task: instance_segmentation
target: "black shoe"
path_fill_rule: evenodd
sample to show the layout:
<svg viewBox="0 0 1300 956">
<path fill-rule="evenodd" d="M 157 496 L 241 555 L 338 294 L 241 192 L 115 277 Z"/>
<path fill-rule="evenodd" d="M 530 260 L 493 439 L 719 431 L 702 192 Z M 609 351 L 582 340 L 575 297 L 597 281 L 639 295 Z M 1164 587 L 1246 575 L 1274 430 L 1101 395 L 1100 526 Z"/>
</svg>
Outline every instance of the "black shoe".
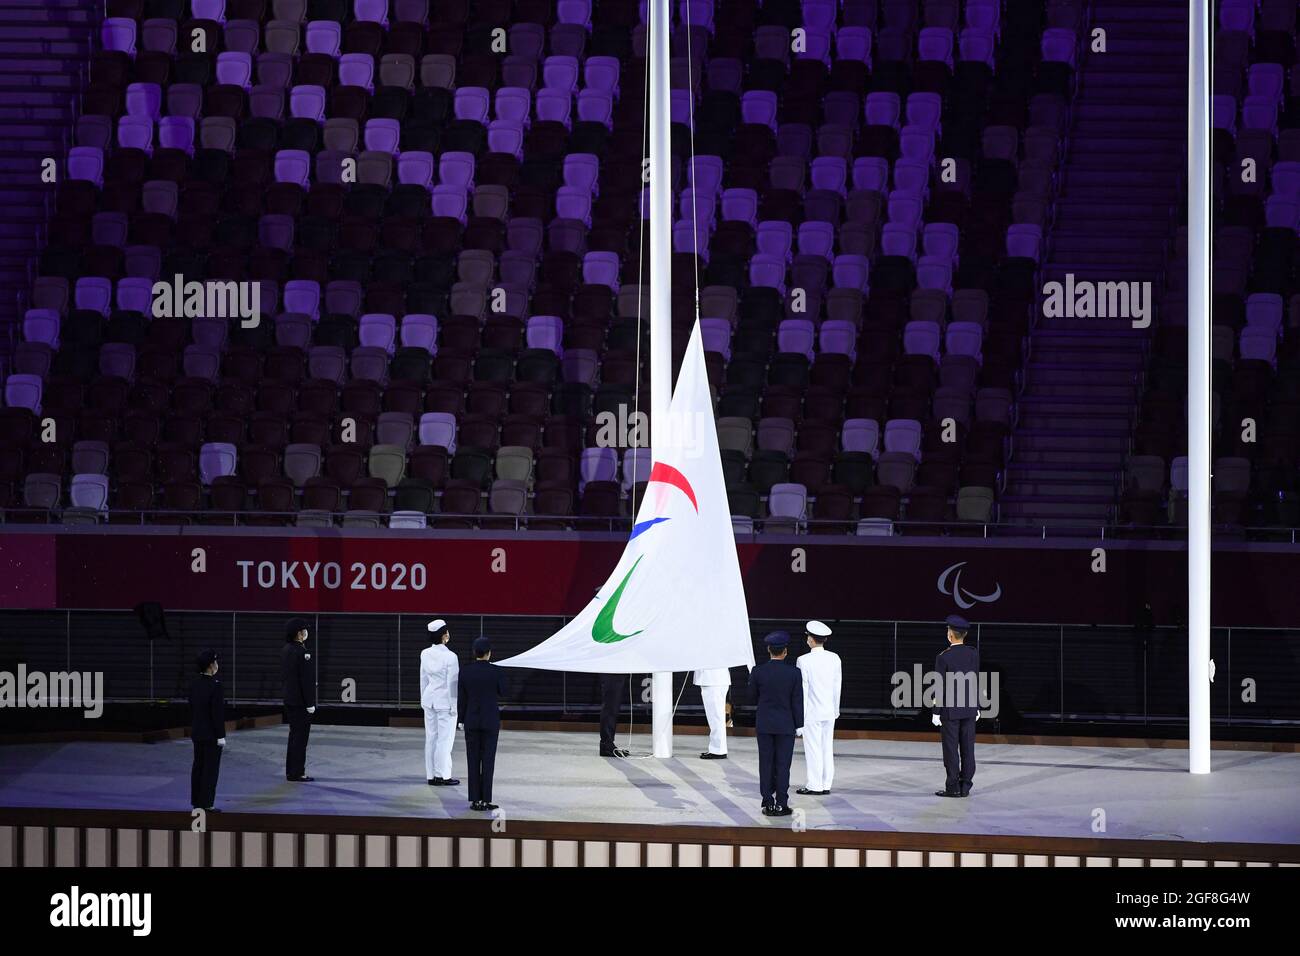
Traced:
<svg viewBox="0 0 1300 956">
<path fill-rule="evenodd" d="M 934 795 L 948 798 L 959 798 L 964 795 L 959 792 L 950 791 L 946 790 L 936 791 Z"/>
<path fill-rule="evenodd" d="M 472 801 L 470 805 L 471 810 L 476 811 L 482 811 L 486 809 L 485 804 L 481 801 Z"/>
<path fill-rule="evenodd" d="M 969 797 L 973 789 L 973 786 L 968 786 L 962 789 L 961 794 L 962 797 Z"/>
<path fill-rule="evenodd" d="M 314 782 L 314 778 L 307 775 L 302 775 L 295 777 L 287 777 L 286 779 L 290 782 Z"/>
<path fill-rule="evenodd" d="M 728 755 L 726 754 L 715 754 L 711 752 L 704 752 L 700 754 L 700 759 L 713 760 L 727 759 Z"/>
<path fill-rule="evenodd" d="M 786 806 L 778 806 L 773 809 L 769 815 L 774 816 L 788 816 L 793 814 L 793 808 Z"/>
<path fill-rule="evenodd" d="M 446 778 L 441 780 L 439 785 L 444 786 L 457 786 L 462 782 L 456 778 Z"/>
<path fill-rule="evenodd" d="M 769 816 L 774 815 L 775 807 L 768 805 L 763 805 L 761 809 L 762 814 Z"/>
<path fill-rule="evenodd" d="M 610 751 L 602 751 L 600 755 L 603 757 L 624 758 L 630 756 L 630 752 L 628 750 L 617 747 Z"/>
<path fill-rule="evenodd" d="M 802 795 L 816 795 L 818 796 L 827 795 L 831 792 L 827 790 L 822 791 L 805 788 L 799 788 L 795 793 Z"/>
<path fill-rule="evenodd" d="M 483 801 L 481 804 L 481 809 L 488 811 L 492 811 L 499 808 L 499 805 L 494 804 L 489 802 Z"/>
<path fill-rule="evenodd" d="M 432 778 L 426 780 L 427 785 L 431 786 L 435 786 L 439 785 L 438 782 L 438 778 Z"/>
</svg>

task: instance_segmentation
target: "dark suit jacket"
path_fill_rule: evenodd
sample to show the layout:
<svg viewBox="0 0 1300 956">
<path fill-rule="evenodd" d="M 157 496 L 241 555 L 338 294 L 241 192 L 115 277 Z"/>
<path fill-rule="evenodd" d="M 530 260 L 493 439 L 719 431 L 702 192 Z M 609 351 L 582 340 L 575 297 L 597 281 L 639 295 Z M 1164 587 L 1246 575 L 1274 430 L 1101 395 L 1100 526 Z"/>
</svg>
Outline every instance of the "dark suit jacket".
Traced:
<svg viewBox="0 0 1300 956">
<path fill-rule="evenodd" d="M 316 691 L 313 667 L 304 644 L 294 641 L 285 642 L 282 654 L 282 677 L 284 705 L 288 707 L 311 707 L 316 705 Z"/>
<path fill-rule="evenodd" d="M 757 707 L 755 728 L 757 733 L 794 735 L 796 729 L 804 725 L 802 675 L 788 658 L 780 661 L 769 660 L 755 666 L 750 675 L 749 686 L 751 697 Z"/>
<path fill-rule="evenodd" d="M 193 679 L 190 690 L 190 700 L 192 709 L 191 738 L 196 741 L 205 742 L 213 742 L 225 736 L 224 695 L 220 681 L 214 676 L 199 674 Z"/>
<path fill-rule="evenodd" d="M 506 670 L 488 661 L 473 660 L 460 668 L 458 686 L 458 710 L 459 719 L 467 730 L 498 730 L 500 725 L 499 699 L 508 691 L 508 681 Z"/>
<path fill-rule="evenodd" d="M 936 657 L 935 672 L 940 675 L 943 685 L 940 690 L 940 705 L 937 710 L 942 719 L 975 717 L 978 712 L 978 688 L 979 652 L 973 647 L 962 644 L 949 646 Z M 963 677 L 948 678 L 948 674 L 959 675 L 971 675 L 969 680 Z M 954 693 L 949 693 L 950 682 Z M 965 706 L 952 706 L 961 703 Z"/>
</svg>

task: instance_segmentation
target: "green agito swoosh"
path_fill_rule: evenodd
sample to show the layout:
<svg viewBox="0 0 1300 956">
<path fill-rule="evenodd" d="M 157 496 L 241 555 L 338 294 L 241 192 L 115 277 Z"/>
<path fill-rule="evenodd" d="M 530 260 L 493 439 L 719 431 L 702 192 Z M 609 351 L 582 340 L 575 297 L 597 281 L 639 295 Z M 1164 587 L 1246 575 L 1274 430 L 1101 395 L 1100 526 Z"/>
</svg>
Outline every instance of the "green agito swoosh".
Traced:
<svg viewBox="0 0 1300 956">
<path fill-rule="evenodd" d="M 599 612 L 592 626 L 592 637 L 594 641 L 605 644 L 618 642 L 641 633 L 640 630 L 627 634 L 619 633 L 614 627 L 614 617 L 618 603 L 631 576 L 644 555 L 641 555 L 637 560 L 612 595 Z"/>
</svg>

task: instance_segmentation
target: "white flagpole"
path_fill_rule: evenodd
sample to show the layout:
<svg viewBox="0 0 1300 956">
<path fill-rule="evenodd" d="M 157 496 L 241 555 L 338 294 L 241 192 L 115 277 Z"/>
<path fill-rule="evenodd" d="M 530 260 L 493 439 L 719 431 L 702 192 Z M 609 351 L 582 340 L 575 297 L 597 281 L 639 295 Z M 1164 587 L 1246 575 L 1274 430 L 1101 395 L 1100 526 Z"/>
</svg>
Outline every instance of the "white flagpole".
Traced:
<svg viewBox="0 0 1300 956">
<path fill-rule="evenodd" d="M 1210 738 L 1211 520 L 1211 340 L 1210 149 L 1210 4 L 1205 0 L 1189 0 L 1189 59 L 1188 278 L 1188 598 L 1189 772 L 1203 775 L 1211 771 Z"/>
<path fill-rule="evenodd" d="M 670 0 L 652 0 L 649 4 L 649 69 L 650 249 L 650 329 L 651 449 L 662 449 L 668 445 L 666 432 L 671 391 L 671 227 L 672 195 L 670 141 L 670 81 L 669 68 Z M 672 757 L 672 672 L 655 672 L 652 677 L 652 729 L 653 755 L 658 758 Z"/>
</svg>

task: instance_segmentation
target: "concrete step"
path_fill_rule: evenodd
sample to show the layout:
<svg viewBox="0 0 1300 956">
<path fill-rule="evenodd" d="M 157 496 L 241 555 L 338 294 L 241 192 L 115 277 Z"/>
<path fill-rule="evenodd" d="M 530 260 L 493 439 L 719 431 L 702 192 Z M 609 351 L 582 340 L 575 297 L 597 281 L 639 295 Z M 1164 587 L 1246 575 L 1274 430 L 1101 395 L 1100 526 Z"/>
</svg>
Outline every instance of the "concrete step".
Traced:
<svg viewBox="0 0 1300 956">
<path fill-rule="evenodd" d="M 1096 483 L 1105 480 L 1114 480 L 1118 469 L 1111 464 L 1088 461 L 1075 463 L 1013 462 L 1008 465 L 1006 471 L 1009 480 L 1024 481 L 1071 480 Z"/>
<path fill-rule="evenodd" d="M 1083 453 L 1090 456 L 1099 451 L 1122 455 L 1127 453 L 1129 445 L 1129 436 L 1102 432 L 1086 432 L 1079 430 L 1061 430 L 1044 428 L 1032 429 L 1020 429 L 1015 436 L 1015 460 L 1021 460 L 1021 455 L 1026 452 L 1060 452 Z"/>
<path fill-rule="evenodd" d="M 1027 499 L 1031 498 L 1040 499 L 1045 497 L 1069 499 L 1080 499 L 1092 502 L 1104 500 L 1108 505 L 1114 501 L 1118 486 L 1113 475 L 1090 481 L 1064 477 L 1048 478 L 1036 480 L 1009 480 L 1005 490 L 1003 500 L 1008 496 Z"/>
<path fill-rule="evenodd" d="M 1020 467 L 1032 468 L 1043 467 L 1067 472 L 1080 469 L 1101 468 L 1117 471 L 1123 467 L 1127 454 L 1123 452 L 1088 450 L 1024 450 L 1018 438 L 1015 460 L 1008 464 L 1008 469 Z"/>
<path fill-rule="evenodd" d="M 1045 415 L 1065 415 L 1070 416 L 1092 414 L 1100 416 L 1130 416 L 1134 409 L 1133 403 L 1122 398 L 1109 398 L 1089 392 L 1081 394 L 1077 386 L 1074 395 L 1052 396 L 1041 395 L 1036 392 L 1027 392 L 1020 397 L 1018 404 L 1022 414 Z"/>
<path fill-rule="evenodd" d="M 1054 362 L 1075 365 L 1086 365 L 1095 357 L 1100 364 L 1113 368 L 1126 368 L 1139 372 L 1145 365 L 1144 356 L 1140 353 L 1106 352 L 1103 357 L 1101 350 L 1059 349 L 1048 347 L 1040 348 L 1034 342 L 1031 346 L 1031 353 L 1036 361 L 1046 364 Z"/>
<path fill-rule="evenodd" d="M 1034 519 L 1050 518 L 1074 520 L 1105 524 L 1115 504 L 1111 499 L 1056 499 L 1039 496 L 1028 497 L 1004 495 L 1000 500 L 1000 512 L 1004 518 L 1019 517 Z"/>
<path fill-rule="evenodd" d="M 1027 386 L 1020 400 L 1032 400 L 1048 402 L 1070 402 L 1082 404 L 1096 400 L 1108 404 L 1115 403 L 1135 408 L 1138 399 L 1138 388 L 1132 385 L 1103 385 L 1095 384 L 1085 388 L 1077 383 L 1070 383 L 1055 385 L 1045 380 L 1036 380 Z"/>
<path fill-rule="evenodd" d="M 1127 440 L 1132 431 L 1131 418 L 1127 415 L 1110 416 L 1100 413 L 1089 414 L 1084 412 L 1036 414 L 1029 412 L 1022 408 L 1020 413 L 1019 428 L 1022 432 L 1041 431 L 1052 429 L 1093 434 L 1100 433 L 1119 436 Z"/>
</svg>

